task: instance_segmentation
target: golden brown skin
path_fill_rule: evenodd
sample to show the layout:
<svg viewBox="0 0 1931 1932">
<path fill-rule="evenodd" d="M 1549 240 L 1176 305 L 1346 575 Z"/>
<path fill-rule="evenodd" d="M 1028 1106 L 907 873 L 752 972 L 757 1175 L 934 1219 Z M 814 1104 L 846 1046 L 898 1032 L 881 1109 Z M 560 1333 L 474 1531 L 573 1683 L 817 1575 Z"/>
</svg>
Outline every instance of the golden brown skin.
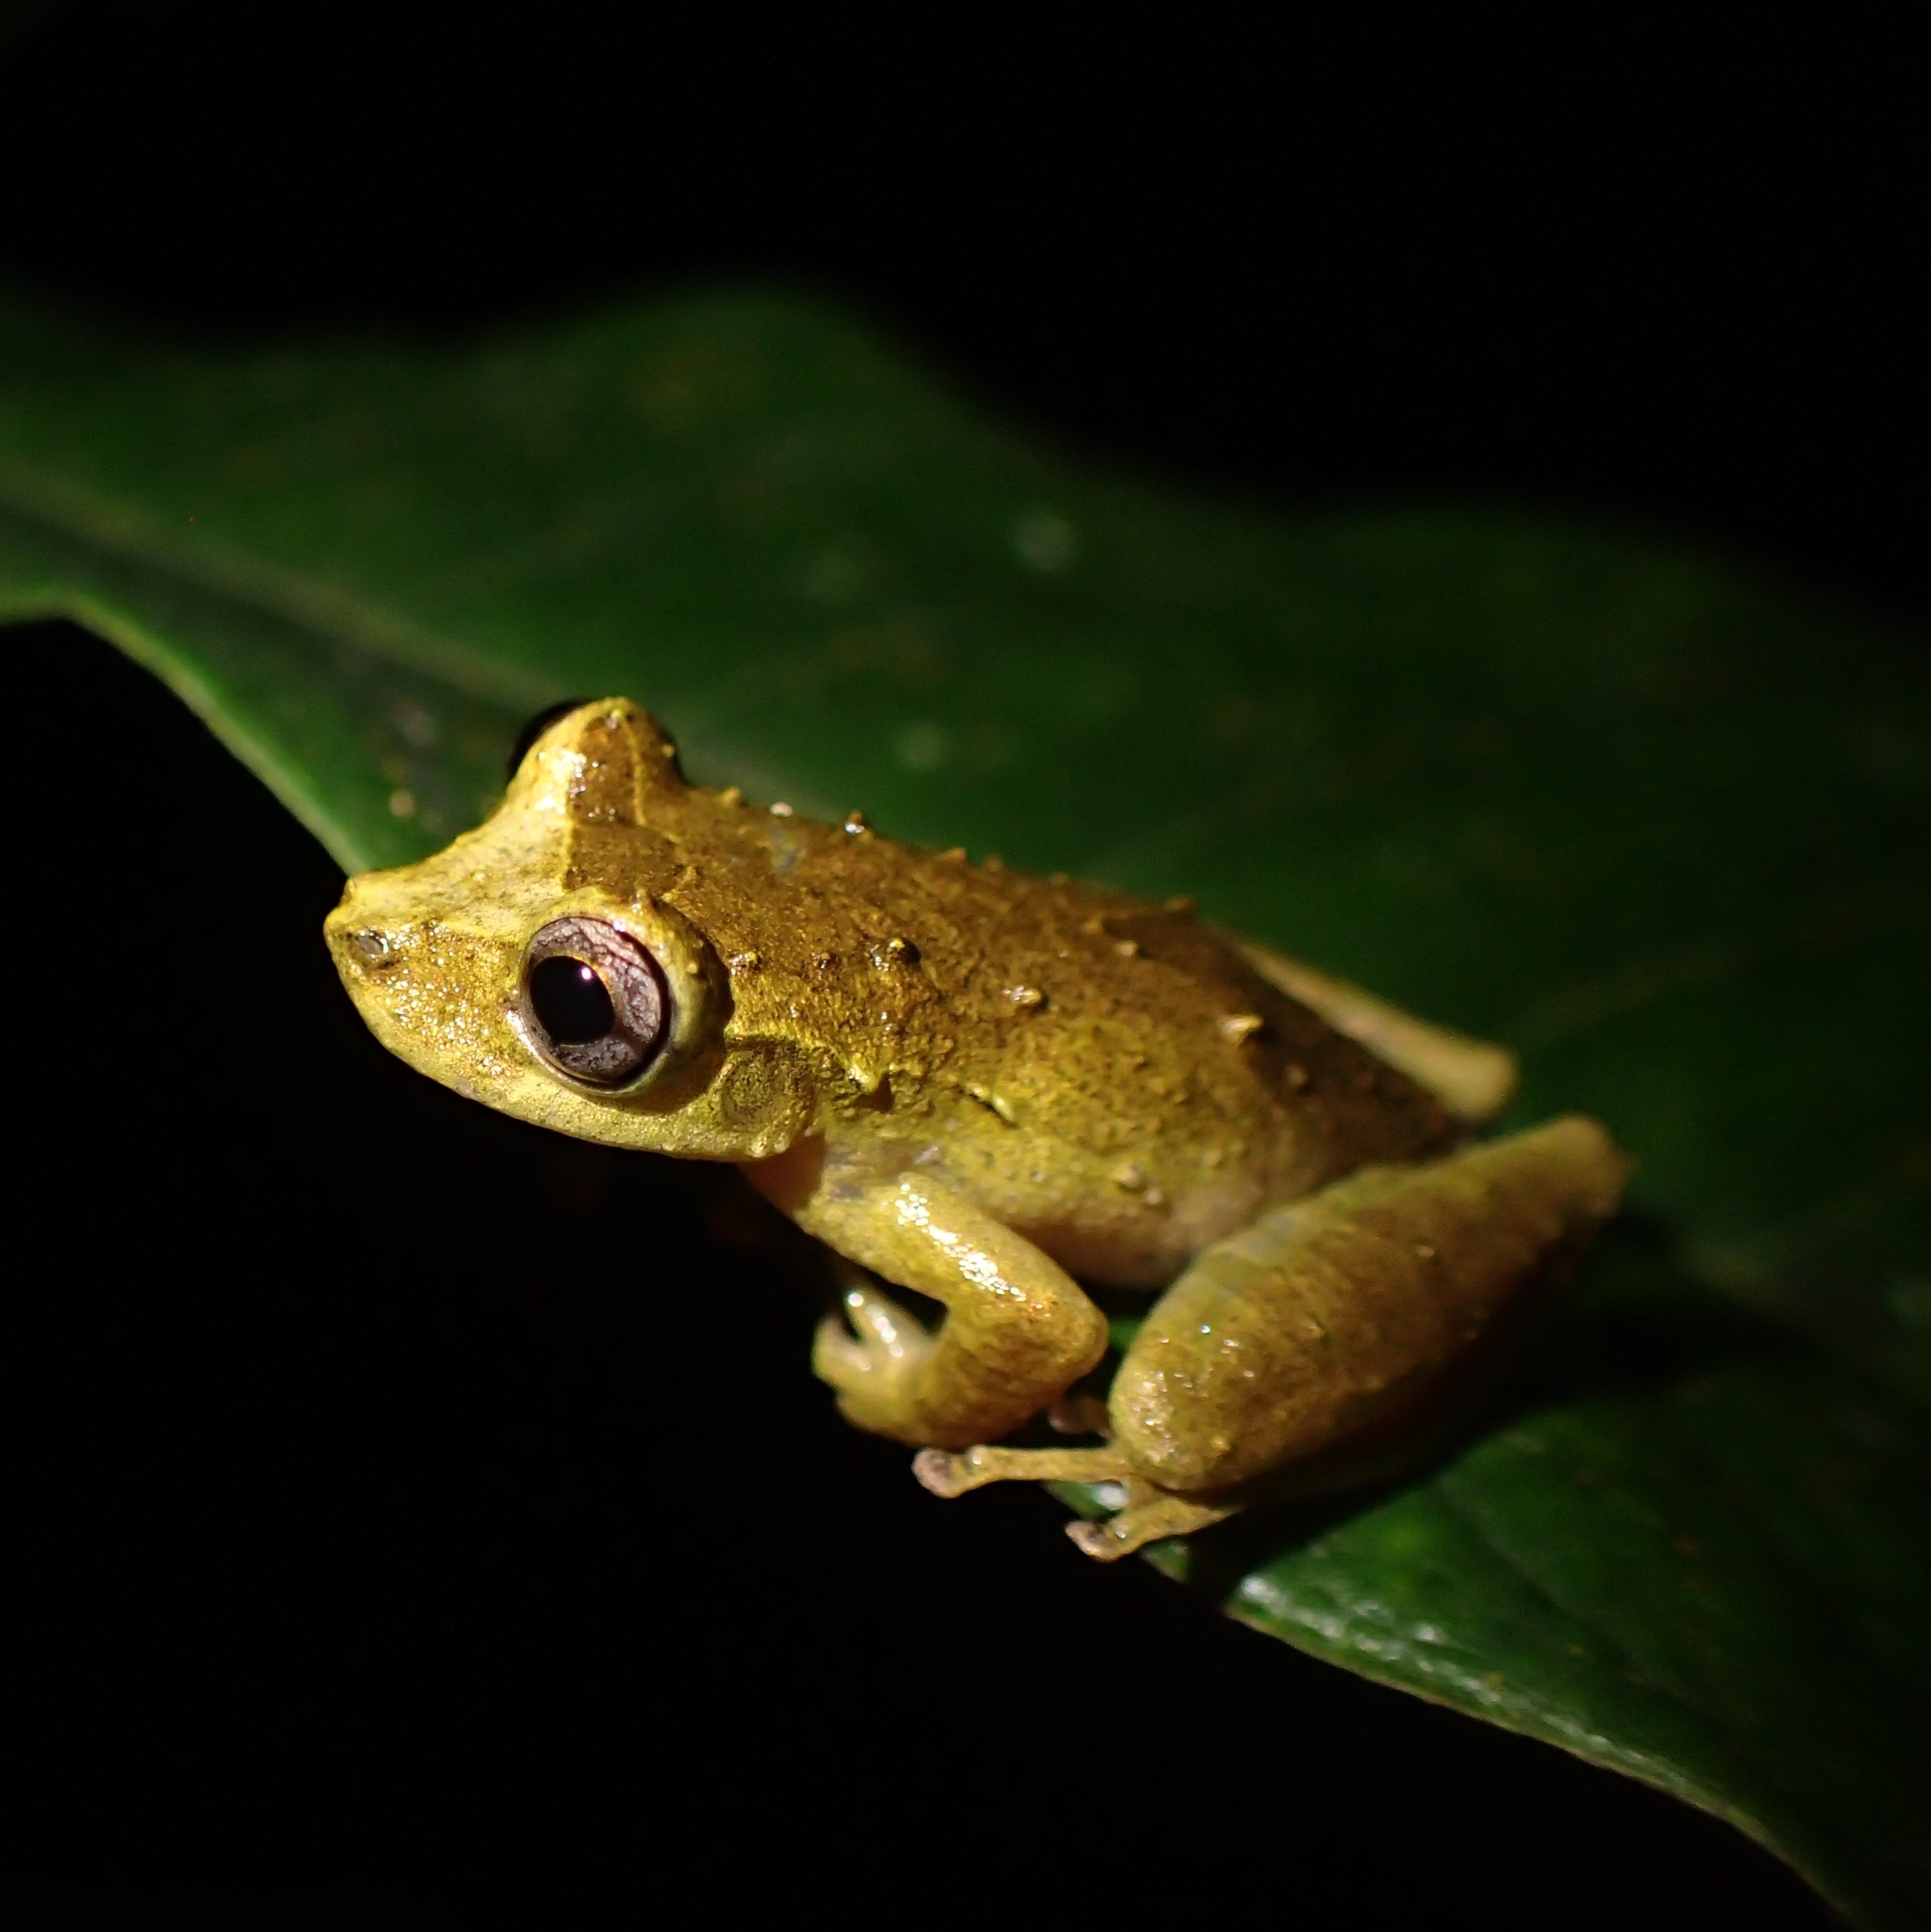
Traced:
<svg viewBox="0 0 1931 1932">
<path fill-rule="evenodd" d="M 1112 1475 L 1128 1480 L 1134 1506 L 1082 1541 L 1102 1556 L 1229 1513 L 1228 1486 L 1324 1449 L 1439 1370 L 1539 1267 L 1613 1210 L 1624 1165 L 1593 1124 L 1578 1121 L 1458 1155 L 1462 1127 L 1499 1107 L 1513 1078 L 1509 1058 L 1194 920 L 1190 910 L 893 844 L 852 818 L 830 826 L 688 785 L 665 734 L 637 706 L 616 699 L 580 706 L 538 739 L 493 818 L 427 861 L 351 880 L 326 932 L 344 984 L 383 1043 L 444 1084 L 521 1118 L 606 1144 L 740 1163 L 766 1195 L 851 1262 L 944 1305 L 946 1320 L 929 1332 L 862 1278 L 820 1336 L 815 1364 L 859 1425 L 926 1448 L 919 1473 L 942 1494 L 1003 1476 Z M 1046 1408 L 1101 1359 L 1107 1331 L 1080 1282 L 1168 1291 L 1117 1379 L 1110 1442 L 1097 1450 L 975 1449 Z M 557 971 L 598 980 L 613 1029 L 578 1046 L 549 1030 Z M 1241 1329 L 1262 1376 L 1227 1372 L 1226 1336 Z M 1197 1347 L 1200 1297 L 1218 1298 L 1218 1338 Z"/>
</svg>

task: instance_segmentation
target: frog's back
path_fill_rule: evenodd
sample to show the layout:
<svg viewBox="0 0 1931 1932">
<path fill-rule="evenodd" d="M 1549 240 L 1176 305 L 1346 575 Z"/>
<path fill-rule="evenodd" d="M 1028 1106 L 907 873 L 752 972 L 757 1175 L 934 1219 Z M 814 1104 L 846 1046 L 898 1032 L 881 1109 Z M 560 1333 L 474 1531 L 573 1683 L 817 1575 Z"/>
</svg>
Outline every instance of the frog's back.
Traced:
<svg viewBox="0 0 1931 1932">
<path fill-rule="evenodd" d="M 1449 1144 L 1452 1124 L 1431 1096 L 1261 979 L 1232 943 L 1179 903 L 1162 906 L 1059 877 L 1042 879 L 896 844 L 859 825 L 824 826 L 694 794 L 683 862 L 663 878 L 667 896 L 708 933 L 731 968 L 737 1029 L 787 1040 L 823 1065 L 842 1067 L 827 1130 L 836 1155 L 864 1165 L 931 1166 L 1086 1279 L 1153 1286 L 1267 1204 L 1296 1196 L 1370 1160 L 1416 1158 Z"/>
<path fill-rule="evenodd" d="M 1180 904 L 1161 906 L 1074 883 L 1008 876 L 1006 914 L 969 969 L 997 1023 L 977 1034 L 967 1094 L 978 1115 L 948 1142 L 944 1165 L 985 1204 L 1086 1279 L 1151 1287 L 1170 1279 L 1196 1253 L 1275 1202 L 1296 1198 L 1370 1161 L 1419 1159 L 1452 1143 L 1455 1126 L 1433 1096 L 1260 978 L 1232 941 Z"/>
</svg>

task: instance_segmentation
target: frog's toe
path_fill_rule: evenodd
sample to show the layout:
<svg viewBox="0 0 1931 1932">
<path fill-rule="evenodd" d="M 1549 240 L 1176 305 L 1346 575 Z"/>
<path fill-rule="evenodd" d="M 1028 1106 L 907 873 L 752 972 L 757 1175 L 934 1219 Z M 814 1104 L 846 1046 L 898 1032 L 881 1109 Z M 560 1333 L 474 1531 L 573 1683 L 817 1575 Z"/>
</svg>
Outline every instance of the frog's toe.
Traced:
<svg viewBox="0 0 1931 1932">
<path fill-rule="evenodd" d="M 812 1365 L 815 1373 L 837 1393 L 842 1412 L 860 1427 L 917 1443 L 921 1437 L 915 1394 L 919 1377 L 937 1344 L 934 1333 L 854 1270 L 848 1274 L 840 1300 L 842 1314 L 828 1314 L 818 1326 L 814 1340 Z"/>
<path fill-rule="evenodd" d="M 914 1357 L 908 1349 L 895 1349 L 871 1335 L 854 1336 L 836 1315 L 831 1315 L 821 1322 L 814 1338 L 812 1367 L 815 1373 L 841 1396 L 869 1409 L 896 1402 L 905 1390 L 923 1351 Z"/>
<path fill-rule="evenodd" d="M 1238 1505 L 1212 1504 L 1155 1489 L 1150 1484 L 1131 1485 L 1128 1506 L 1104 1522 L 1077 1521 L 1065 1526 L 1068 1536 L 1083 1553 L 1100 1562 L 1112 1562 L 1134 1552 L 1152 1541 L 1188 1534 L 1223 1521 L 1237 1512 Z"/>
<path fill-rule="evenodd" d="M 934 1495 L 950 1500 L 979 1485 L 972 1478 L 966 1454 L 929 1448 L 920 1450 L 914 1459 L 912 1467 L 914 1477 L 924 1488 Z"/>
<path fill-rule="evenodd" d="M 820 1324 L 814 1341 L 813 1368 L 820 1378 L 843 1394 L 878 1389 L 903 1381 L 930 1355 L 935 1340 L 932 1334 L 870 1280 L 854 1271 L 848 1274 L 839 1300 L 843 1315 L 827 1315 Z"/>
<path fill-rule="evenodd" d="M 871 1378 L 873 1364 L 865 1345 L 854 1337 L 838 1316 L 827 1314 L 820 1322 L 814 1336 L 812 1369 L 818 1378 L 842 1393 L 862 1386 Z"/>
<path fill-rule="evenodd" d="M 840 1299 L 845 1316 L 862 1347 L 890 1362 L 909 1363 L 922 1360 L 933 1348 L 936 1337 L 923 1323 L 882 1291 L 875 1282 L 854 1270 L 849 1272 Z"/>
</svg>

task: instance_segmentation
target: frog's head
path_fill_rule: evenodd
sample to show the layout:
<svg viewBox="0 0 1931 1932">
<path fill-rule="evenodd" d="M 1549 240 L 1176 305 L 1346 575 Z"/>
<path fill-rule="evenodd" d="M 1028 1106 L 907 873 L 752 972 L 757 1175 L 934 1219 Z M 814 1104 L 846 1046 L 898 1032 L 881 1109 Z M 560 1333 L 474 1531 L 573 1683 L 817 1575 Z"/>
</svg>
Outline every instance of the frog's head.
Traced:
<svg viewBox="0 0 1931 1932">
<path fill-rule="evenodd" d="M 801 1074 L 767 1042 L 731 1040 L 729 982 L 706 935 L 662 896 L 683 871 L 680 834 L 695 797 L 678 770 L 674 745 L 647 714 L 623 699 L 576 706 L 544 729 L 522 759 L 500 806 L 485 824 L 420 863 L 353 877 L 325 929 L 337 968 L 362 1016 L 382 1042 L 422 1072 L 501 1111 L 584 1138 L 700 1157 L 756 1160 L 782 1150 L 808 1124 L 812 1108 Z"/>
</svg>

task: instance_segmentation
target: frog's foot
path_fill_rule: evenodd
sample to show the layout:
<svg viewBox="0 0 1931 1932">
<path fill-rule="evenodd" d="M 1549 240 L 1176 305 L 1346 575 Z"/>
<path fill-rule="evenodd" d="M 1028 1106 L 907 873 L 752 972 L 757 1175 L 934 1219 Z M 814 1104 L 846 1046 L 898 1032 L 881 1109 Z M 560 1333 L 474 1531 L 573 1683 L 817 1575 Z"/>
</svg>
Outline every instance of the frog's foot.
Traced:
<svg viewBox="0 0 1931 1932">
<path fill-rule="evenodd" d="M 927 1448 L 914 1460 L 914 1473 L 923 1487 L 947 1499 L 989 1484 L 1004 1480 L 1062 1481 L 1109 1485 L 1116 1492 L 1117 1513 L 1105 1522 L 1079 1521 L 1068 1526 L 1067 1534 L 1084 1553 L 1100 1561 L 1113 1562 L 1161 1538 L 1188 1534 L 1225 1520 L 1238 1511 L 1238 1504 L 1209 1503 L 1160 1488 L 1133 1472 L 1123 1453 L 1110 1445 L 1095 1448 L 1006 1448 L 981 1445 L 955 1452 Z"/>
<path fill-rule="evenodd" d="M 1013 1449 L 978 1445 L 956 1452 L 929 1448 L 921 1450 L 914 1461 L 913 1472 L 920 1484 L 934 1495 L 950 1499 L 990 1483 L 1004 1480 L 1098 1482 L 1126 1480 L 1131 1472 L 1123 1456 L 1110 1446 L 1093 1448 Z"/>
<path fill-rule="evenodd" d="M 1083 1552 L 1099 1562 L 1111 1562 L 1133 1553 L 1151 1542 L 1193 1533 L 1223 1521 L 1239 1512 L 1239 1504 L 1209 1504 L 1140 1481 L 1128 1482 L 1126 1505 L 1106 1521 L 1077 1521 L 1067 1525 L 1066 1534 Z"/>
<path fill-rule="evenodd" d="M 878 1433 L 918 1440 L 912 1394 L 920 1372 L 936 1347 L 936 1335 L 880 1289 L 870 1277 L 854 1269 L 845 1271 L 840 1304 L 844 1315 L 827 1315 L 820 1324 L 814 1340 L 812 1366 L 815 1373 L 836 1391 L 842 1413 L 858 1426 Z"/>
</svg>

